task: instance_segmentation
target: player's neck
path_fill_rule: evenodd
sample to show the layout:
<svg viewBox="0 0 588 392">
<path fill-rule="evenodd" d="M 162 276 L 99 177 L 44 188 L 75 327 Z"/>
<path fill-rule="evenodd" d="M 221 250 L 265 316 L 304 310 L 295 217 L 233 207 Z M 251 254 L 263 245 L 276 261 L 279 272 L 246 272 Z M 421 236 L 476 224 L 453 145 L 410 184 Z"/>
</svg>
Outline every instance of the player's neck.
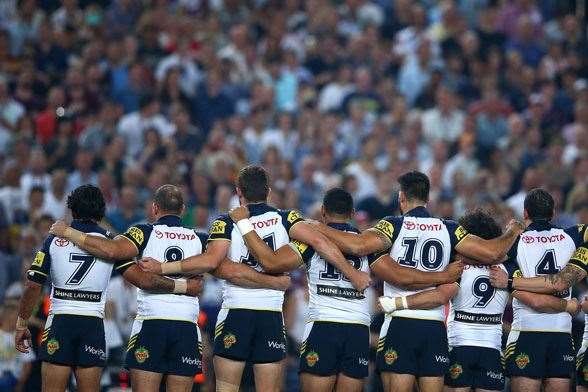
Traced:
<svg viewBox="0 0 588 392">
<path fill-rule="evenodd" d="M 421 208 L 426 208 L 426 204 L 421 202 L 410 202 L 403 206 L 402 211 L 403 215 L 416 208 L 423 207 Z"/>
<path fill-rule="evenodd" d="M 325 215 L 322 220 L 324 224 L 344 224 L 348 223 L 349 219 L 349 217 L 334 215 Z"/>
<path fill-rule="evenodd" d="M 167 216 L 171 216 L 179 218 L 181 217 L 176 213 L 170 212 L 162 212 L 155 215 L 154 214 L 155 221 L 159 221 L 162 218 Z"/>
</svg>

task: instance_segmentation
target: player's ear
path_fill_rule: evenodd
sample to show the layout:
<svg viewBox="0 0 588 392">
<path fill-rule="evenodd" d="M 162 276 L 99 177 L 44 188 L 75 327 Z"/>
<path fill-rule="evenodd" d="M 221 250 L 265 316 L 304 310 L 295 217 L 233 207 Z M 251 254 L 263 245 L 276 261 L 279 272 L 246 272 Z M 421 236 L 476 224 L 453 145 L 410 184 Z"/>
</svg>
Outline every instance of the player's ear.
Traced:
<svg viewBox="0 0 588 392">
<path fill-rule="evenodd" d="M 529 220 L 529 215 L 526 209 L 524 209 L 523 212 L 523 216 L 524 220 Z"/>
<path fill-rule="evenodd" d="M 268 192 L 267 196 L 266 201 L 269 200 L 270 200 L 272 192 L 272 188 L 270 188 L 272 187 L 268 188 Z"/>
<path fill-rule="evenodd" d="M 186 208 L 185 204 L 182 204 L 182 205 L 179 215 L 182 216 L 184 215 Z"/>
<path fill-rule="evenodd" d="M 159 213 L 159 209 L 158 205 L 154 202 L 153 202 L 151 207 L 152 213 L 152 214 L 154 217 Z"/>
</svg>

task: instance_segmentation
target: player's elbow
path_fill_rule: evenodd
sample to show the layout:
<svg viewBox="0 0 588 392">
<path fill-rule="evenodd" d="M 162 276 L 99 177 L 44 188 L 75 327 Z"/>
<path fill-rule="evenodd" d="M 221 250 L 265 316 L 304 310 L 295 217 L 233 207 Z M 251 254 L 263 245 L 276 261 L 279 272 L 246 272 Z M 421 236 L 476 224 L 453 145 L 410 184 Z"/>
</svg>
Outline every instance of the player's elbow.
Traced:
<svg viewBox="0 0 588 392">
<path fill-rule="evenodd" d="M 40 292 L 42 288 L 42 286 L 41 284 L 28 279 L 26 279 L 25 284 L 25 290 L 34 292 L 36 291 Z"/>
</svg>

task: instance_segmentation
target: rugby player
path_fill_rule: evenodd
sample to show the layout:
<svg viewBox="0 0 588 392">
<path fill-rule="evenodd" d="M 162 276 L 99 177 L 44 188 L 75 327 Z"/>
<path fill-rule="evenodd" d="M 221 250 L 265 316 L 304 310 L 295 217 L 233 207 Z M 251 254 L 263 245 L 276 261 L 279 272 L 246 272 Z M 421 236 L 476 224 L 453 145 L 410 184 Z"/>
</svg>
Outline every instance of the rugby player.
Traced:
<svg viewBox="0 0 588 392">
<path fill-rule="evenodd" d="M 430 185 L 428 177 L 420 172 L 409 172 L 399 177 L 400 188 L 399 199 L 403 216 L 383 218 L 375 227 L 360 234 L 346 233 L 319 223 L 319 230 L 325 234 L 345 253 L 362 256 L 377 252 L 388 253 L 381 260 L 393 259 L 402 266 L 428 272 L 444 270 L 453 259 L 453 253 L 457 252 L 482 263 L 501 263 L 523 227 L 512 221 L 506 233 L 495 239 L 485 240 L 466 231 L 463 227 L 452 221 L 446 221 L 432 217 L 426 208 Z M 417 378 L 422 391 L 442 391 L 444 376 L 449 363 L 443 305 L 429 310 L 404 309 L 395 312 L 393 317 L 387 316 L 381 330 L 377 366 L 382 376 L 385 391 L 411 391 Z M 391 297 L 404 297 L 423 290 L 408 290 L 385 282 L 384 295 Z"/>
<path fill-rule="evenodd" d="M 200 332 L 196 323 L 199 312 L 198 299 L 182 295 L 164 294 L 154 294 L 140 289 L 137 300 L 138 310 L 127 349 L 126 364 L 131 370 L 131 382 L 134 390 L 145 392 L 158 391 L 163 375 L 167 375 L 166 382 L 168 391 L 190 391 L 193 384 L 193 377 L 202 370 Z M 207 235 L 182 226 L 180 217 L 185 208 L 181 190 L 173 185 L 164 185 L 156 191 L 153 198 L 152 213 L 156 220 L 155 224 L 140 224 L 130 227 L 124 234 L 112 239 L 95 236 L 88 236 L 59 222 L 52 226 L 52 233 L 76 243 L 79 247 L 100 258 L 127 260 L 139 256 L 152 257 L 164 263 L 203 253 Z M 228 268 L 224 268 L 224 277 L 252 287 L 268 287 L 284 290 L 288 284 L 288 278 L 274 277 L 262 274 L 243 266 L 228 263 Z M 174 276 L 172 282 L 181 288 L 185 284 L 185 280 Z M 176 289 L 176 294 L 182 293 Z"/>
<path fill-rule="evenodd" d="M 299 213 L 291 210 L 281 211 L 266 204 L 270 190 L 267 172 L 261 166 L 247 166 L 240 171 L 237 181 L 237 192 L 241 205 L 247 206 L 251 217 L 244 227 L 238 228 L 227 214 L 220 216 L 211 227 L 207 251 L 203 257 L 188 258 L 180 262 L 165 264 L 159 264 L 152 261 L 141 262 L 143 267 L 158 273 L 198 273 L 205 265 L 214 265 L 227 255 L 234 263 L 240 263 L 263 272 L 263 268 L 248 249 L 240 233 L 255 230 L 273 250 L 288 244 L 292 238 L 312 246 L 323 257 L 340 270 L 359 293 L 370 285 L 369 275 L 352 267 L 336 246 L 315 230 L 314 226 L 304 222 Z M 266 392 L 279 391 L 281 387 L 283 362 L 286 352 L 286 345 L 282 314 L 283 292 L 272 290 L 252 290 L 228 282 L 224 285 L 222 309 L 219 313 L 215 332 L 214 363 L 217 391 L 238 391 L 245 363 L 253 363 L 256 390 Z"/>
<path fill-rule="evenodd" d="M 586 265 L 588 261 L 588 248 L 583 245 L 588 236 L 585 225 L 576 225 L 563 230 L 554 226 L 551 222 L 554 212 L 554 201 L 551 195 L 543 189 L 533 189 L 527 195 L 524 202 L 524 216 L 527 227 L 509 253 L 509 262 L 514 264 L 513 272 L 508 278 L 504 272 L 493 271 L 491 275 L 491 283 L 497 287 L 513 289 L 515 293 L 519 290 L 538 292 L 555 292 L 562 298 L 571 299 L 571 286 L 586 276 Z M 513 302 L 514 318 L 505 353 L 507 374 L 512 377 L 512 387 L 514 391 L 539 391 L 543 385 L 547 391 L 560 391 L 569 390 L 571 377 L 575 363 L 571 333 L 572 319 L 568 313 L 545 314 L 538 312 L 519 302 L 516 298 Z"/>
<path fill-rule="evenodd" d="M 384 302 L 382 308 L 387 312 L 404 309 L 404 302 L 407 309 L 429 309 L 442 305 L 451 299 L 451 308 L 447 325 L 450 350 L 450 366 L 445 378 L 446 389 L 455 392 L 466 392 L 472 389 L 480 391 L 502 391 L 504 387 L 504 380 L 501 349 L 502 337 L 502 315 L 509 299 L 509 292 L 504 289 L 496 289 L 490 285 L 488 265 L 478 265 L 467 260 L 472 265 L 467 265 L 458 283 L 442 285 L 435 289 L 408 296 L 391 298 Z M 517 299 L 539 311 L 548 313 L 568 312 L 575 315 L 580 309 L 577 300 L 566 300 L 548 295 L 518 291 L 513 294 Z M 470 233 L 485 239 L 499 238 L 503 231 L 491 216 L 481 211 L 475 211 L 460 219 L 459 224 Z M 497 267 L 506 270 L 503 265 Z"/>
<path fill-rule="evenodd" d="M 27 274 L 28 281 L 20 303 L 19 315 L 17 323 L 16 346 L 19 351 L 27 353 L 31 346 L 31 334 L 26 325 L 40 296 L 43 285 L 49 277 L 52 284 L 50 312 L 42 335 L 39 353 L 42 363 L 42 378 L 43 392 L 65 392 L 72 370 L 76 378 L 78 392 L 98 392 L 100 388 L 100 376 L 106 361 L 106 352 L 103 317 L 106 298 L 105 293 L 113 268 L 122 274 L 125 279 L 146 292 L 157 293 L 182 293 L 196 296 L 202 290 L 202 282 L 191 280 L 179 287 L 173 280 L 142 271 L 133 261 L 122 261 L 115 263 L 90 255 L 71 241 L 50 234 L 44 242 L 42 249 L 38 252 Z M 67 198 L 67 205 L 73 217 L 72 227 L 85 235 L 107 238 L 109 234 L 96 223 L 104 217 L 105 203 L 101 191 L 94 186 L 84 185 L 74 190 Z"/>
<path fill-rule="evenodd" d="M 276 273 L 290 271 L 302 265 L 307 267 L 309 287 L 309 308 L 304 342 L 301 349 L 300 367 L 302 390 L 306 392 L 351 391 L 361 391 L 368 372 L 370 305 L 368 299 L 343 278 L 340 272 L 329 264 L 309 246 L 299 241 L 295 241 L 273 252 L 255 231 L 251 230 L 242 234 L 249 249 L 266 271 Z M 459 263 L 452 264 L 449 271 L 430 273 L 402 268 L 393 262 L 376 264 L 373 270 L 378 277 L 392 279 L 394 284 L 409 286 L 434 285 L 455 281 L 462 272 Z M 354 233 L 360 232 L 348 223 L 354 211 L 352 195 L 340 188 L 333 188 L 325 194 L 321 210 L 323 223 L 339 230 Z M 237 207 L 228 213 L 239 228 L 245 226 L 241 221 L 249 218 L 249 211 L 243 207 Z M 357 269 L 365 272 L 369 271 L 370 258 L 348 256 L 349 262 Z"/>
</svg>

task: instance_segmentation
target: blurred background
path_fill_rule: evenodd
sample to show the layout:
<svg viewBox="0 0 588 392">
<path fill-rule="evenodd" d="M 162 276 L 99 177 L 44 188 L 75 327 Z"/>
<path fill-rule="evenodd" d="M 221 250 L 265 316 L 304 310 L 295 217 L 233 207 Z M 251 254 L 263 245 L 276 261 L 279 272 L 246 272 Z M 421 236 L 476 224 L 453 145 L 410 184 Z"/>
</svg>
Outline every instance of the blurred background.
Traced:
<svg viewBox="0 0 588 392">
<path fill-rule="evenodd" d="M 521 217 L 525 192 L 541 185 L 557 199 L 556 225 L 588 223 L 588 60 L 586 0 L 463 0 L 459 1 L 361 0 L 0 0 L 0 336 L 0 391 L 40 391 L 40 366 L 34 355 L 17 356 L 12 341 L 16 302 L 21 295 L 23 274 L 54 220 L 64 218 L 67 192 L 87 182 L 101 187 L 109 206 L 104 224 L 117 234 L 136 222 L 150 222 L 150 195 L 164 182 L 183 186 L 188 206 L 183 223 L 205 231 L 214 217 L 236 204 L 233 182 L 238 169 L 247 163 L 263 164 L 272 178 L 271 202 L 278 207 L 300 209 L 307 217 L 316 217 L 323 191 L 338 184 L 353 193 L 356 203 L 355 224 L 363 230 L 382 216 L 398 213 L 396 176 L 413 168 L 429 174 L 432 185 L 430 209 L 440 217 L 457 218 L 476 206 L 488 209 L 504 224 L 512 217 Z M 104 379 L 104 388 L 128 386 L 121 360 L 135 310 L 135 290 L 117 276 L 110 283 L 107 310 L 109 367 Z M 296 271 L 284 308 L 290 345 L 289 368 L 284 380 L 286 391 L 298 391 L 296 354 L 304 326 L 306 296 L 304 272 Z M 209 332 L 220 306 L 220 282 L 208 278 L 201 303 L 200 327 Z M 33 324 L 37 334 L 48 312 L 47 297 L 39 305 Z M 196 381 L 195 390 L 213 390 L 210 368 Z M 584 325 L 581 316 L 573 329 L 578 336 Z M 377 333 L 381 316 L 374 314 L 373 332 Z M 369 390 L 378 390 L 377 377 L 371 377 Z M 583 297 L 587 286 L 576 287 L 576 295 Z"/>
</svg>

